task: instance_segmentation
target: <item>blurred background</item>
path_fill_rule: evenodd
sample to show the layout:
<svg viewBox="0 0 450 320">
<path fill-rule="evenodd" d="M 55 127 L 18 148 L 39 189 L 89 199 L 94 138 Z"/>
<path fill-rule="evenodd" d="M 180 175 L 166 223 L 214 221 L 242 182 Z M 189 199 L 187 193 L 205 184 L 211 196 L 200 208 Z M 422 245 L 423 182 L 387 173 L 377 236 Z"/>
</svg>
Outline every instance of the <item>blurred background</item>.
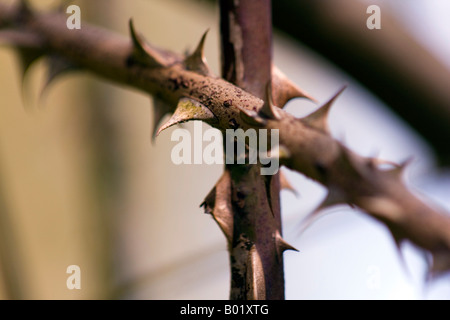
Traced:
<svg viewBox="0 0 450 320">
<path fill-rule="evenodd" d="M 152 116 L 151 99 L 143 93 L 118 86 L 83 72 L 67 75 L 54 82 L 41 100 L 40 93 L 46 73 L 44 60 L 34 64 L 22 83 L 19 62 L 13 49 L 2 47 L 0 51 L 0 299 L 228 299 L 229 287 L 228 257 L 225 240 L 217 224 L 198 207 L 223 172 L 220 165 L 174 165 L 170 158 L 171 149 L 176 143 L 170 141 L 171 128 L 151 142 Z M 343 207 L 330 210 L 301 234 L 301 220 L 318 205 L 327 191 L 297 173 L 284 170 L 300 196 L 282 190 L 281 200 L 285 239 L 301 251 L 285 253 L 286 299 L 450 299 L 450 276 L 430 282 L 424 282 L 427 266 L 424 253 L 406 243 L 402 248 L 403 261 L 385 227 L 361 212 Z M 413 190 L 433 204 L 450 210 L 450 174 L 437 166 L 436 155 L 428 143 L 379 99 L 356 80 L 309 47 L 276 29 L 274 33 L 274 61 L 291 79 L 322 103 L 328 99 L 345 83 L 348 87 L 331 112 L 330 125 L 334 136 L 362 155 L 378 155 L 384 159 L 400 162 L 412 156 L 414 160 L 406 173 L 407 182 Z M 72 2 L 80 6 L 83 21 L 97 24 L 127 36 L 128 19 L 132 16 L 136 26 L 152 44 L 178 52 L 193 49 L 203 32 L 210 28 L 205 50 L 209 65 L 218 75 L 220 62 L 218 9 L 214 1 L 184 0 L 105 0 L 87 1 Z M 364 6 L 379 4 L 382 14 L 388 12 L 447 69 L 450 65 L 450 24 L 446 16 L 450 10 L 450 2 L 443 0 L 410 0 L 406 1 L 363 1 Z M 79 265 L 81 270 L 81 290 L 69 290 L 66 285 L 68 265 Z M 287 105 L 287 110 L 299 116 L 312 112 L 318 106 L 310 101 L 296 100 Z M 29 1 L 41 10 L 55 7 L 59 1 Z M 361 10 L 361 22 L 369 16 Z M 0 0 L 11 5 L 13 0 Z M 192 131 L 192 123 L 185 126 Z"/>
</svg>

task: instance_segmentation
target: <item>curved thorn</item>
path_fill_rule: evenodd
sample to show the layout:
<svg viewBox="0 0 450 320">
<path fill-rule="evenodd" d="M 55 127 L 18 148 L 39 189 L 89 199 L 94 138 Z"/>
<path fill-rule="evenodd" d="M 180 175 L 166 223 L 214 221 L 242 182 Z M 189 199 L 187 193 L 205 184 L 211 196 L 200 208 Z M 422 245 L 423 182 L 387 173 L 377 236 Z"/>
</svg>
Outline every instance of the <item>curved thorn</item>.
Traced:
<svg viewBox="0 0 450 320">
<path fill-rule="evenodd" d="M 179 102 L 175 111 L 171 118 L 163 125 L 157 130 L 156 137 L 164 130 L 176 124 L 181 123 L 192 120 L 202 120 L 210 124 L 215 123 L 217 120 L 213 113 L 209 109 L 199 102 L 189 98 L 182 98 Z"/>
<path fill-rule="evenodd" d="M 207 29 L 202 36 L 200 41 L 193 53 L 187 56 L 184 61 L 187 69 L 198 73 L 206 76 L 208 75 L 212 75 L 212 72 L 207 64 L 206 59 L 204 55 L 204 46 L 205 42 L 209 29 Z"/>
<path fill-rule="evenodd" d="M 133 57 L 136 61 L 145 65 L 149 67 L 161 67 L 165 66 L 164 62 L 160 58 L 156 56 L 156 53 L 150 51 L 144 40 L 141 35 L 137 34 L 135 30 L 133 21 L 130 17 L 129 26 L 130 34 L 133 44 Z"/>
<path fill-rule="evenodd" d="M 41 90 L 39 99 L 41 102 L 45 99 L 48 89 L 55 79 L 67 72 L 75 71 L 79 68 L 63 58 L 58 56 L 53 55 L 48 57 L 48 63 L 47 78 Z"/>
<path fill-rule="evenodd" d="M 267 121 L 261 117 L 260 117 L 258 113 L 252 110 L 242 109 L 238 107 L 240 110 L 240 116 L 243 121 L 249 125 L 261 127 L 266 125 Z"/>
<path fill-rule="evenodd" d="M 278 230 L 276 230 L 274 234 L 275 247 L 277 254 L 278 258 L 281 259 L 283 252 L 288 250 L 292 250 L 298 252 L 300 251 L 285 241 Z"/>
<path fill-rule="evenodd" d="M 401 179 L 404 174 L 407 167 L 411 164 L 414 159 L 413 155 L 399 164 L 394 164 L 394 166 L 392 169 L 386 170 L 384 171 L 393 177 L 396 178 Z"/>
<path fill-rule="evenodd" d="M 277 107 L 273 104 L 272 89 L 271 82 L 269 81 L 266 86 L 266 98 L 263 106 L 260 111 L 264 116 L 270 119 L 279 119 L 279 116 L 277 111 Z"/>
<path fill-rule="evenodd" d="M 306 117 L 299 119 L 310 126 L 326 133 L 329 133 L 328 118 L 329 112 L 333 104 L 340 94 L 344 91 L 347 86 L 343 86 L 331 99 L 318 109 Z"/>
<path fill-rule="evenodd" d="M 288 79 L 284 73 L 276 66 L 272 64 L 272 93 L 274 102 L 279 108 L 283 108 L 291 99 L 298 98 L 305 98 L 312 101 L 317 103 L 317 100 L 303 90 L 298 87 L 295 83 Z"/>
<path fill-rule="evenodd" d="M 151 137 L 153 144 L 155 140 L 157 135 L 158 126 L 162 119 L 168 114 L 170 109 L 171 109 L 165 102 L 158 98 L 154 97 L 153 98 L 153 116 L 152 123 L 153 121 L 152 133 Z"/>
<path fill-rule="evenodd" d="M 217 223 L 224 234 L 230 246 L 233 238 L 233 221 L 234 217 L 232 208 L 231 207 L 231 179 L 229 171 L 224 171 L 221 177 L 214 187 L 205 198 L 204 202 L 199 206 L 203 207 L 206 214 L 211 214 L 213 218 Z"/>
<path fill-rule="evenodd" d="M 287 178 L 284 172 L 280 170 L 279 172 L 280 182 L 280 189 L 283 190 L 287 190 L 291 191 L 294 195 L 298 197 L 299 195 L 298 191 L 293 187 Z"/>
<path fill-rule="evenodd" d="M 348 205 L 353 208 L 354 206 L 346 200 L 344 195 L 338 189 L 334 188 L 329 188 L 328 193 L 323 201 L 311 212 L 303 219 L 300 225 L 300 233 L 303 233 L 308 227 L 312 225 L 314 221 L 324 215 L 329 213 L 328 209 L 342 205 Z"/>
</svg>

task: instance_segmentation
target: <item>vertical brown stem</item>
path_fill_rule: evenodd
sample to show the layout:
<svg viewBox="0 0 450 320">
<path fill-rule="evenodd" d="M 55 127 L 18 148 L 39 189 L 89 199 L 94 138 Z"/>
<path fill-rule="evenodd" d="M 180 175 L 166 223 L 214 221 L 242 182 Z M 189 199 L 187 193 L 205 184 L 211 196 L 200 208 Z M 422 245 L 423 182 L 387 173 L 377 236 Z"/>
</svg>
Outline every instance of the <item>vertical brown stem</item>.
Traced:
<svg viewBox="0 0 450 320">
<path fill-rule="evenodd" d="M 233 226 L 229 244 L 231 275 L 230 300 L 241 300 L 284 299 L 284 276 L 282 254 L 277 248 L 277 236 L 281 236 L 281 226 L 279 196 L 279 175 L 264 176 L 260 175 L 260 165 L 241 165 L 233 164 L 226 166 L 225 171 L 231 179 L 229 184 Z M 221 0 L 220 4 L 222 56 L 222 74 L 225 79 L 239 86 L 245 90 L 265 100 L 267 85 L 271 79 L 272 34 L 271 17 L 271 0 L 256 1 L 252 0 Z"/>
</svg>

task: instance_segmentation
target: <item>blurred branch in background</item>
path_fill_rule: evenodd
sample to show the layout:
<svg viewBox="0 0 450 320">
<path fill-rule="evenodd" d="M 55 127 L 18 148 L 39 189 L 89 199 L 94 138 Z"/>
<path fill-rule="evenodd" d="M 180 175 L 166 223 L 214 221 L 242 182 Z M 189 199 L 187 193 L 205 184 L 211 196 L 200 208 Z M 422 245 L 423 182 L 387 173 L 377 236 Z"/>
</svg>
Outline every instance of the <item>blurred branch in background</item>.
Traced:
<svg viewBox="0 0 450 320">
<path fill-rule="evenodd" d="M 273 19 L 274 27 L 286 33 L 301 43 L 318 52 L 357 80 L 380 98 L 430 143 L 442 165 L 450 165 L 450 150 L 447 139 L 450 135 L 450 71 L 419 43 L 412 36 L 390 13 L 388 8 L 381 6 L 381 30 L 369 30 L 365 25 L 369 16 L 366 12 L 368 4 L 360 1 L 350 0 L 278 0 L 273 2 Z"/>
<path fill-rule="evenodd" d="M 4 190 L 2 186 L 2 173 L 0 170 L 0 289 L 5 299 L 12 299 L 14 300 L 26 298 L 24 284 L 24 280 L 26 276 L 23 272 L 21 264 L 22 257 L 17 240 L 17 236 L 15 233 L 15 225 L 10 216 L 10 212 L 7 207 Z M 3 285 L 3 291 L 1 289 Z"/>
</svg>

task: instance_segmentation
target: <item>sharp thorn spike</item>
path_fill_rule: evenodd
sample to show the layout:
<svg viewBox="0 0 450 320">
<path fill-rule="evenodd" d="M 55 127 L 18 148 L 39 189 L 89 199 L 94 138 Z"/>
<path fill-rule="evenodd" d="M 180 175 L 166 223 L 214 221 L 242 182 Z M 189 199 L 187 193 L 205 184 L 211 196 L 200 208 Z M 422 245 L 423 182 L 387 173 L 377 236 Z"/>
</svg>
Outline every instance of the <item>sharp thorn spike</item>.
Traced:
<svg viewBox="0 0 450 320">
<path fill-rule="evenodd" d="M 231 179 L 229 171 L 225 170 L 220 179 L 206 197 L 204 201 L 201 205 L 203 207 L 206 214 L 211 214 L 213 218 L 217 223 L 227 239 L 227 242 L 231 245 L 233 237 L 233 224 L 234 215 L 231 206 Z"/>
<path fill-rule="evenodd" d="M 205 42 L 209 29 L 207 29 L 202 36 L 200 41 L 193 53 L 187 56 L 184 61 L 185 65 L 188 70 L 194 71 L 205 76 L 212 75 L 212 73 L 207 63 L 206 59 L 204 55 L 204 46 Z"/>
<path fill-rule="evenodd" d="M 328 209 L 342 205 L 350 205 L 351 208 L 353 205 L 345 200 L 345 196 L 337 188 L 330 187 L 328 193 L 325 198 L 319 205 L 319 206 L 306 216 L 302 221 L 300 227 L 300 233 L 303 233 L 315 220 L 324 215 L 328 213 Z"/>
<path fill-rule="evenodd" d="M 129 26 L 130 34 L 133 44 L 133 58 L 138 62 L 148 67 L 156 68 L 165 66 L 164 60 L 160 57 L 159 57 L 157 53 L 148 46 L 142 36 L 135 31 L 134 23 L 132 19 L 129 19 Z"/>
<path fill-rule="evenodd" d="M 395 244 L 395 245 L 399 259 L 399 261 L 406 275 L 411 278 L 412 275 L 411 274 L 406 261 L 401 247 L 403 239 L 398 237 L 391 231 Z"/>
<path fill-rule="evenodd" d="M 367 161 L 367 165 L 373 168 L 379 168 L 380 166 L 387 165 L 394 167 L 397 167 L 398 165 L 392 161 L 387 160 L 376 157 L 370 157 L 365 161 Z"/>
<path fill-rule="evenodd" d="M 272 89 L 271 82 L 269 81 L 266 86 L 266 95 L 264 104 L 260 111 L 261 114 L 270 119 L 279 119 L 279 115 L 277 110 L 278 108 L 273 104 Z"/>
<path fill-rule="evenodd" d="M 347 86 L 344 86 L 327 102 L 322 106 L 318 109 L 309 115 L 301 119 L 301 121 L 312 127 L 325 133 L 329 133 L 328 118 L 329 112 L 333 104 L 338 97 L 344 90 Z"/>
<path fill-rule="evenodd" d="M 283 108 L 291 99 L 298 98 L 305 98 L 317 103 L 317 100 L 303 90 L 297 87 L 297 85 L 287 78 L 285 74 L 277 67 L 274 64 L 272 67 L 272 92 L 274 104 L 278 106 L 279 108 Z"/>
<path fill-rule="evenodd" d="M 23 48 L 19 48 L 18 51 L 20 62 L 21 68 L 22 80 L 25 78 L 27 73 L 32 65 L 41 57 L 42 57 L 42 53 L 40 51 L 33 49 Z"/>
<path fill-rule="evenodd" d="M 243 121 L 248 124 L 252 126 L 254 126 L 261 127 L 266 125 L 267 121 L 261 117 L 258 113 L 252 110 L 243 109 L 239 108 L 240 110 L 240 116 Z"/>
<path fill-rule="evenodd" d="M 272 187 L 273 179 L 274 175 L 266 175 L 264 181 L 266 190 L 266 194 L 268 203 L 272 216 L 276 216 L 274 214 L 272 200 Z"/>
<path fill-rule="evenodd" d="M 51 85 L 57 78 L 65 73 L 78 70 L 79 68 L 65 59 L 59 56 L 53 55 L 48 58 L 48 63 L 47 78 L 41 90 L 39 101 L 43 101 L 47 93 L 48 89 Z"/>
<path fill-rule="evenodd" d="M 175 111 L 171 118 L 165 124 L 160 127 L 156 133 L 156 137 L 164 130 L 176 124 L 181 123 L 192 120 L 200 120 L 204 121 L 209 124 L 213 124 L 217 122 L 217 119 L 214 115 L 209 109 L 199 102 L 189 98 L 182 98 L 179 102 Z"/>
<path fill-rule="evenodd" d="M 287 190 L 291 191 L 294 195 L 298 197 L 299 195 L 298 191 L 293 187 L 287 178 L 285 173 L 284 172 L 280 170 L 279 173 L 280 182 L 280 186 L 281 190 Z"/>
<path fill-rule="evenodd" d="M 21 71 L 22 100 L 26 109 L 31 109 L 30 92 L 27 87 L 28 83 L 27 82 L 27 76 L 31 67 L 42 55 L 40 51 L 35 49 L 25 48 L 19 48 L 17 49 Z"/>
<path fill-rule="evenodd" d="M 327 209 L 335 206 L 349 204 L 349 203 L 346 199 L 345 195 L 336 188 L 332 187 L 330 187 L 327 195 L 323 201 L 320 204 L 313 212 L 318 213 Z"/>
<path fill-rule="evenodd" d="M 288 250 L 292 250 L 298 252 L 300 251 L 285 241 L 278 230 L 276 230 L 274 234 L 275 247 L 277 254 L 278 258 L 281 259 L 283 252 Z"/>
<path fill-rule="evenodd" d="M 415 157 L 409 157 L 409 158 L 403 161 L 402 163 L 398 164 L 394 164 L 394 167 L 391 169 L 384 171 L 387 173 L 392 176 L 392 177 L 401 179 L 403 176 L 407 167 L 411 164 L 414 158 Z"/>
<path fill-rule="evenodd" d="M 158 126 L 163 118 L 169 113 L 171 109 L 169 105 L 159 98 L 153 97 L 153 117 L 152 121 L 153 125 L 152 128 L 152 133 L 151 138 L 153 144 L 155 140 L 157 135 Z"/>
</svg>

